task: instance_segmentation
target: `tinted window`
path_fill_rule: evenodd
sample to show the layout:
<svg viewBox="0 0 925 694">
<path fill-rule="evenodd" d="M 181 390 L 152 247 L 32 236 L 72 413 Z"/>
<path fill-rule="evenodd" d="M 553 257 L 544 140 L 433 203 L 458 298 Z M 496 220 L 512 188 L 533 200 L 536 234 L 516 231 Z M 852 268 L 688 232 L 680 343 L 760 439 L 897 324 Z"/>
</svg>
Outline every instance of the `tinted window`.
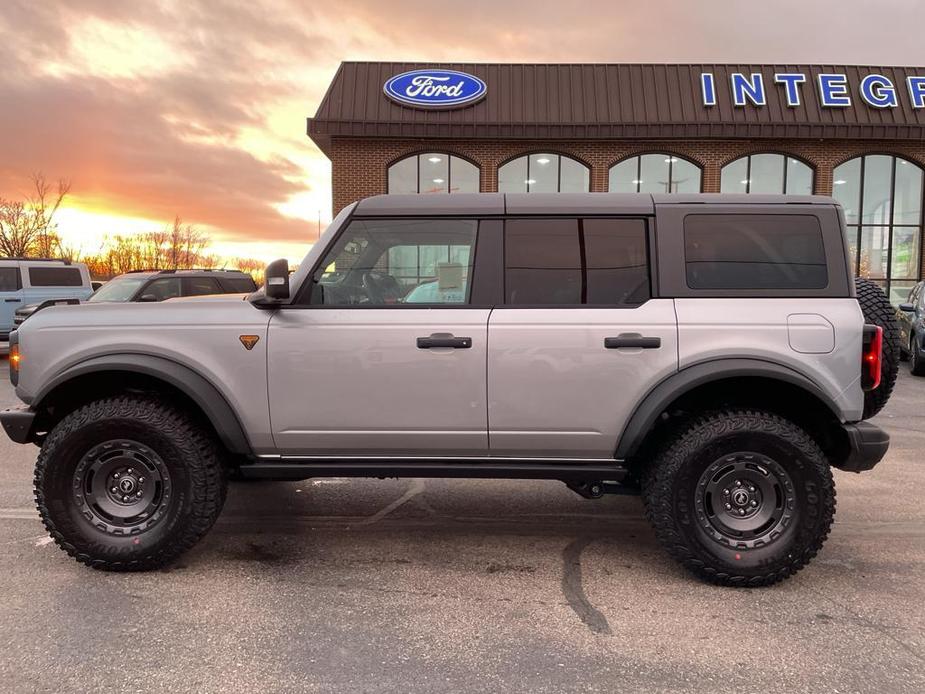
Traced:
<svg viewBox="0 0 925 694">
<path fill-rule="evenodd" d="M 18 291 L 21 287 L 20 276 L 18 268 L 12 267 L 0 268 L 0 291 L 8 292 L 9 291 Z"/>
<path fill-rule="evenodd" d="M 684 221 L 684 233 L 687 285 L 693 289 L 821 289 L 827 286 L 828 280 L 822 234 L 817 218 L 809 215 L 730 215 L 688 215 Z"/>
<path fill-rule="evenodd" d="M 175 277 L 157 279 L 153 281 L 146 287 L 142 290 L 141 299 L 148 301 L 161 301 L 180 296 L 180 279 Z"/>
<path fill-rule="evenodd" d="M 590 219 L 558 219 L 554 220 L 511 220 L 507 222 L 505 232 L 505 303 L 516 305 L 612 305 L 641 303 L 650 297 L 647 258 L 645 225 L 642 220 Z"/>
<path fill-rule="evenodd" d="M 79 268 L 69 267 L 28 267 L 30 284 L 35 287 L 46 286 L 58 286 L 79 287 L 84 285 Z"/>
<path fill-rule="evenodd" d="M 202 278 L 182 278 L 183 292 L 183 296 L 197 296 L 223 293 L 221 287 L 216 279 L 206 277 Z"/>
<path fill-rule="evenodd" d="M 256 290 L 256 282 L 250 277 L 237 277 L 231 276 L 229 277 L 222 277 L 221 282 L 229 293 L 233 293 L 248 292 L 252 292 Z"/>
<path fill-rule="evenodd" d="M 386 220 L 355 220 L 333 246 L 312 278 L 311 303 L 329 305 L 358 305 L 367 306 L 407 304 L 458 304 L 467 303 L 478 221 L 454 219 L 390 219 Z"/>
</svg>

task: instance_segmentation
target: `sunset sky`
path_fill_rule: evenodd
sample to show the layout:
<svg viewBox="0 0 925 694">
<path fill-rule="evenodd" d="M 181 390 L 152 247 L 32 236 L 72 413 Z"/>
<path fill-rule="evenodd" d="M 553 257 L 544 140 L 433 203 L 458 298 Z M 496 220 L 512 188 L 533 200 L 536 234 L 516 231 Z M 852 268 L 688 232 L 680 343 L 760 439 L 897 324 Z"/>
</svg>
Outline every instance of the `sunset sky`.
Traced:
<svg viewBox="0 0 925 694">
<path fill-rule="evenodd" d="M 93 253 L 104 236 L 158 229 L 176 214 L 212 234 L 215 252 L 224 256 L 300 259 L 316 233 L 319 212 L 324 223 L 331 218 L 330 165 L 305 135 L 305 118 L 313 114 L 340 60 L 567 62 L 834 62 L 879 65 L 925 65 L 921 32 L 925 22 L 925 4 L 921 0 L 744 2 L 734 0 L 550 3 L 470 0 L 456 3 L 344 0 L 333 2 L 197 0 L 0 0 L 0 197 L 21 198 L 28 192 L 30 173 L 43 172 L 49 179 L 68 178 L 73 192 L 58 221 L 64 238 Z"/>
</svg>

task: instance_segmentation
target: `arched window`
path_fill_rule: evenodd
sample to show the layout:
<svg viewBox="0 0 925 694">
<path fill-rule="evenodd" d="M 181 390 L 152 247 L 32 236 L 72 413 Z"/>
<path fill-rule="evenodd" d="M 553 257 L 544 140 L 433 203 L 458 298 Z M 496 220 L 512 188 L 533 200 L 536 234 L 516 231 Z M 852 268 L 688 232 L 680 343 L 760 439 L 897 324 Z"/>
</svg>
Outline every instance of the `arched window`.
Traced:
<svg viewBox="0 0 925 694">
<path fill-rule="evenodd" d="M 887 293 L 894 305 L 905 301 L 912 287 L 921 276 L 921 253 L 923 222 L 923 169 L 917 164 L 892 155 L 873 154 L 856 157 L 836 167 L 833 173 L 833 195 L 843 206 L 848 227 L 848 240 L 855 274 L 876 281 Z"/>
<path fill-rule="evenodd" d="M 461 157 L 439 152 L 429 152 L 410 156 L 393 163 L 388 170 L 388 194 L 463 193 L 479 192 L 479 168 Z"/>
<path fill-rule="evenodd" d="M 763 153 L 744 156 L 724 166 L 721 172 L 721 193 L 762 193 L 813 194 L 813 169 L 798 159 L 781 154 Z"/>
<path fill-rule="evenodd" d="M 588 167 L 578 161 L 566 156 L 550 153 L 540 153 L 522 156 L 507 162 L 498 168 L 498 191 L 504 193 L 565 192 L 588 192 L 590 188 L 590 172 Z"/>
<path fill-rule="evenodd" d="M 676 193 L 695 193 L 701 191 L 701 168 L 695 164 L 677 156 L 664 153 L 652 153 L 631 157 L 611 166 L 609 174 L 609 192 Z"/>
</svg>

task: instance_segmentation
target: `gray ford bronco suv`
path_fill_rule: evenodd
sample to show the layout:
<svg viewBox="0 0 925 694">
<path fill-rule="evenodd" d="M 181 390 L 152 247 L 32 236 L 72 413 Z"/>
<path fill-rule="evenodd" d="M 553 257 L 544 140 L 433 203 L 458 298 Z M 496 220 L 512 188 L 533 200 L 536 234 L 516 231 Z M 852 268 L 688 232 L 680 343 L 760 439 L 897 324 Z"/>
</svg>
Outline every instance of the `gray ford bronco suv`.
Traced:
<svg viewBox="0 0 925 694">
<path fill-rule="evenodd" d="M 561 480 L 589 499 L 608 491 L 641 490 L 648 517 L 666 550 L 692 572 L 717 584 L 765 586 L 790 576 L 812 559 L 827 537 L 836 507 L 831 467 L 857 472 L 871 469 L 887 453 L 888 435 L 867 421 L 890 397 L 897 359 L 894 312 L 878 288 L 851 279 L 841 208 L 830 198 L 756 195 L 462 194 L 445 196 L 380 196 L 344 209 L 291 276 L 284 260 L 267 266 L 265 288 L 247 297 L 201 297 L 146 304 L 89 304 L 48 308 L 35 314 L 11 337 L 10 375 L 23 406 L 0 415 L 11 439 L 40 446 L 34 481 L 38 510 L 51 536 L 68 554 L 91 567 L 114 570 L 148 569 L 164 565 L 195 544 L 218 518 L 229 477 L 293 480 L 322 476 L 522 478 Z"/>
</svg>

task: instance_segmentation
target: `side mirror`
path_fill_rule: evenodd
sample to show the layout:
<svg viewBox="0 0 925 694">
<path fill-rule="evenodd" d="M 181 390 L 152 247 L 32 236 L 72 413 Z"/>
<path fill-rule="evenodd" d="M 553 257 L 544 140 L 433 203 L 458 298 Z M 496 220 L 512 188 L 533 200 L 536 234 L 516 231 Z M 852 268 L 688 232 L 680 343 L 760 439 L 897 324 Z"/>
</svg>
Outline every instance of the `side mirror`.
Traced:
<svg viewBox="0 0 925 694">
<path fill-rule="evenodd" d="M 914 305 L 910 303 L 901 303 L 898 308 L 901 311 L 908 313 L 914 313 L 915 309 Z"/>
<path fill-rule="evenodd" d="M 266 265 L 264 287 L 265 295 L 268 299 L 279 300 L 287 299 L 290 297 L 288 261 L 285 259 L 278 259 Z"/>
<path fill-rule="evenodd" d="M 157 296 L 153 294 L 144 294 L 139 297 L 138 302 L 157 302 L 158 300 Z"/>
</svg>

